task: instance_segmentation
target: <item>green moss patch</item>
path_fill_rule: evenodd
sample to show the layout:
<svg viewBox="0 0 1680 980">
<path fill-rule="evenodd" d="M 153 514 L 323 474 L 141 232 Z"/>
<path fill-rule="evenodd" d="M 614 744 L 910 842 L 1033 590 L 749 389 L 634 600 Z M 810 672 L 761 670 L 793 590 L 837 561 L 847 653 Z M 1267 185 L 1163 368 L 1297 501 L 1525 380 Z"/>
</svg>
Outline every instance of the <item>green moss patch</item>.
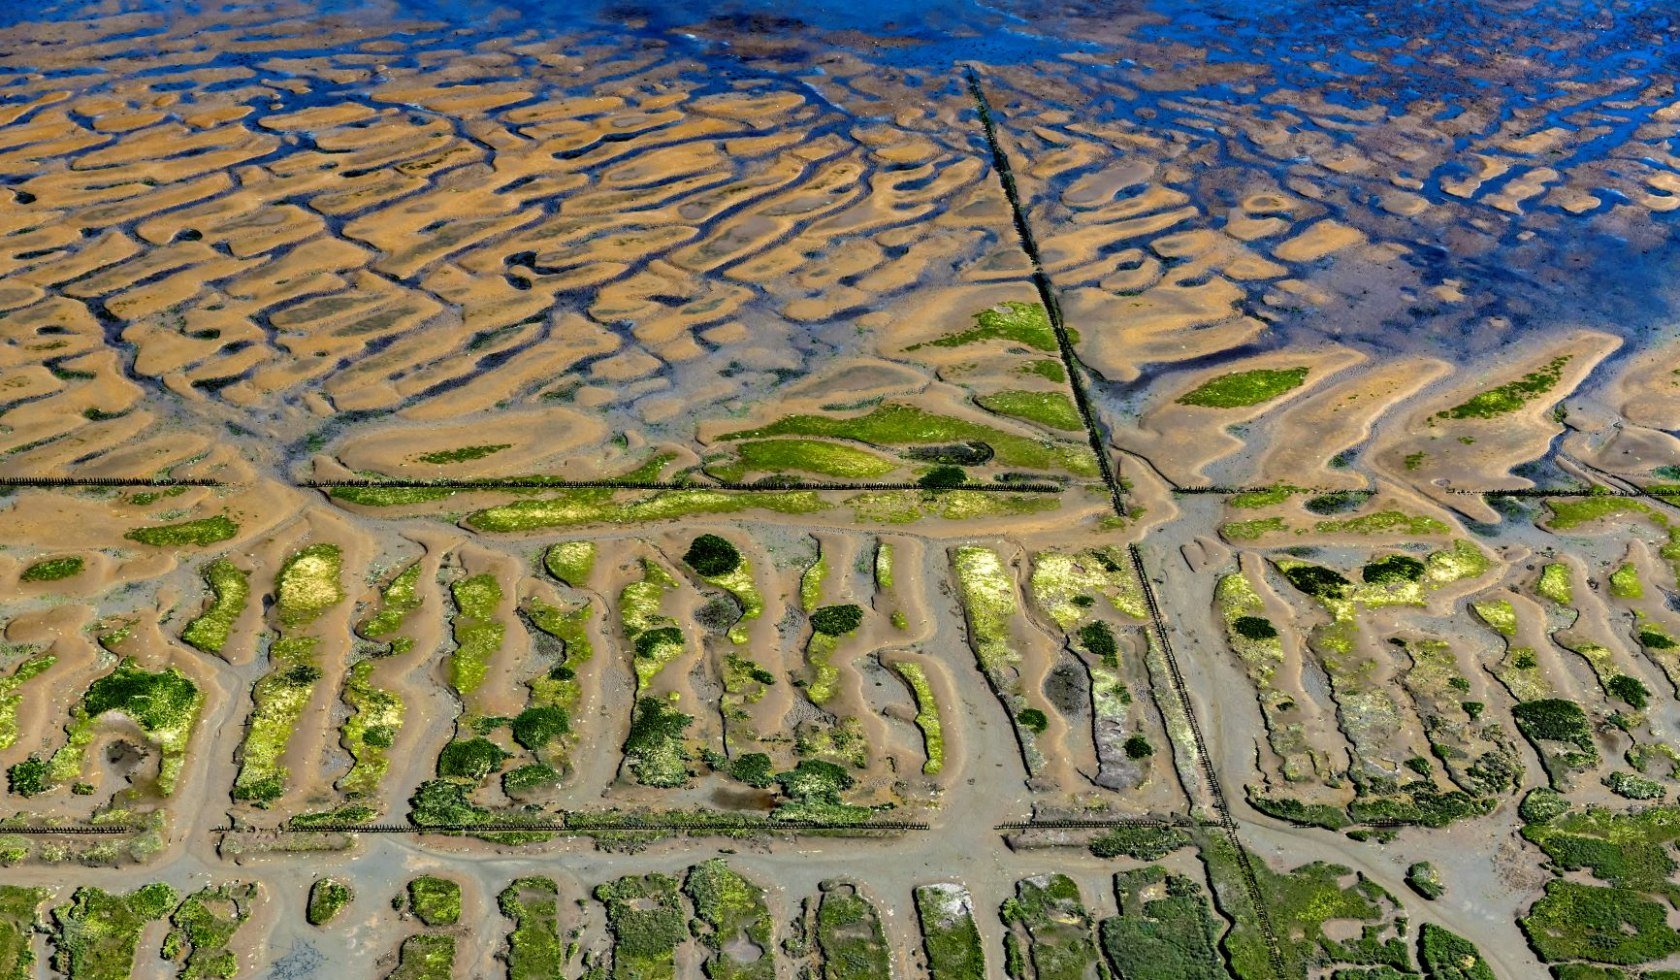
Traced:
<svg viewBox="0 0 1680 980">
<path fill-rule="evenodd" d="M 804 514 L 822 511 L 830 506 L 813 491 L 782 491 L 745 494 L 703 489 L 655 491 L 624 502 L 617 499 L 619 492 L 608 487 L 564 491 L 549 498 L 527 499 L 478 511 L 465 518 L 466 525 L 474 530 L 496 533 L 511 533 L 549 528 L 567 528 L 603 524 L 641 524 L 705 514 L 724 514 L 756 509 L 788 514 Z"/>
<path fill-rule="evenodd" d="M 239 525 L 225 516 L 220 516 L 152 527 L 132 529 L 123 536 L 128 539 L 152 547 L 204 547 L 233 538 L 239 532 Z"/>
<path fill-rule="evenodd" d="M 512 444 L 483 444 L 460 447 L 455 449 L 431 452 L 415 457 L 419 462 L 437 465 L 445 465 L 482 459 L 509 448 Z"/>
<path fill-rule="evenodd" d="M 1516 380 L 1478 394 L 1461 404 L 1438 413 L 1438 417 L 1452 419 L 1479 418 L 1492 418 L 1514 412 L 1552 390 L 1560 379 L 1562 371 L 1572 358 L 1560 355 L 1541 369 L 1524 375 Z"/>
<path fill-rule="evenodd" d="M 524 877 L 513 880 L 498 896 L 498 905 L 502 913 L 515 923 L 509 935 L 506 956 L 508 980 L 551 980 L 564 975 L 564 967 L 567 959 L 559 930 L 559 903 L 558 888 L 552 879 L 544 877 Z"/>
<path fill-rule="evenodd" d="M 341 729 L 341 741 L 354 760 L 351 770 L 339 780 L 339 787 L 353 797 L 373 796 L 389 766 L 388 752 L 404 722 L 405 706 L 400 695 L 374 685 L 370 680 L 375 661 L 365 660 L 352 666 L 345 681 L 341 700 L 353 710 Z"/>
<path fill-rule="evenodd" d="M 917 712 L 914 721 L 923 736 L 926 758 L 922 768 L 923 774 L 931 776 L 936 775 L 943 770 L 944 754 L 943 733 L 939 708 L 931 686 L 921 665 L 910 661 L 898 661 L 893 664 L 893 668 L 911 688 L 917 707 Z"/>
<path fill-rule="evenodd" d="M 355 899 L 353 890 L 348 884 L 332 878 L 322 878 L 316 880 L 311 887 L 306 908 L 306 920 L 311 925 L 319 927 L 328 924 Z"/>
<path fill-rule="evenodd" d="M 1582 959 L 1617 965 L 1632 965 L 1663 959 L 1680 951 L 1680 934 L 1668 925 L 1666 906 L 1626 889 L 1590 885 L 1566 880 L 1555 880 L 1547 884 L 1546 893 L 1519 922 L 1530 943 L 1545 961 Z"/>
<path fill-rule="evenodd" d="M 425 874 L 412 880 L 407 885 L 408 908 L 425 924 L 432 927 L 452 925 L 459 921 L 463 909 L 460 884 L 448 879 Z"/>
<path fill-rule="evenodd" d="M 163 957 L 180 963 L 177 978 L 232 978 L 238 973 L 239 957 L 232 947 L 235 933 L 250 916 L 257 889 L 256 884 L 226 884 L 203 889 L 188 896 L 171 915 L 171 930 L 163 941 Z"/>
<path fill-rule="evenodd" d="M 421 934 L 407 937 L 400 946 L 397 967 L 387 976 L 385 980 L 453 980 L 456 943 L 454 936 Z"/>
<path fill-rule="evenodd" d="M 980 396 L 975 401 L 982 407 L 997 414 L 1022 419 L 1059 431 L 1083 431 L 1084 424 L 1070 398 L 1062 392 L 1036 392 L 1017 390 L 1008 390 Z"/>
<path fill-rule="evenodd" d="M 657 873 L 643 876 L 628 876 L 600 886 L 595 891 L 596 898 L 605 904 L 614 943 L 612 977 L 616 980 L 672 980 L 675 976 L 675 950 L 688 936 L 688 917 L 681 900 L 679 880 L 671 876 Z"/>
<path fill-rule="evenodd" d="M 987 976 L 984 949 L 975 920 L 972 899 L 968 891 L 960 885 L 942 883 L 916 887 L 914 900 L 921 928 L 924 949 L 927 955 L 930 980 L 983 980 Z"/>
<path fill-rule="evenodd" d="M 703 969 L 709 980 L 772 980 L 776 977 L 772 918 L 766 901 L 764 889 L 738 874 L 721 859 L 715 858 L 689 868 L 683 887 L 694 904 L 695 918 L 690 927 L 708 951 Z"/>
<path fill-rule="evenodd" d="M 559 580 L 575 588 L 581 588 L 586 584 L 595 562 L 597 551 L 595 543 L 591 541 L 566 541 L 551 546 L 545 555 L 544 564 L 549 573 Z"/>
<path fill-rule="evenodd" d="M 39 908 L 49 895 L 45 889 L 6 884 L 0 884 L 0 980 L 32 980 L 36 975 L 34 964 L 36 959 L 33 948 L 33 934 L 39 925 Z"/>
<path fill-rule="evenodd" d="M 57 662 L 57 656 L 50 654 L 35 654 L 25 658 L 8 674 L 0 677 L 0 750 L 10 748 L 19 736 L 18 715 L 23 699 L 21 694 L 17 693 L 25 683 L 45 672 Z"/>
<path fill-rule="evenodd" d="M 322 543 L 309 546 L 289 557 L 282 567 L 276 581 L 276 611 L 283 627 L 303 626 L 345 598 L 340 582 L 342 553 L 336 545 Z"/>
<path fill-rule="evenodd" d="M 26 583 L 35 583 L 59 581 L 79 575 L 83 571 L 85 564 L 84 559 L 79 556 L 64 556 L 37 561 L 24 569 L 19 580 Z"/>
<path fill-rule="evenodd" d="M 249 574 L 225 559 L 217 559 L 205 567 L 203 576 L 212 593 L 212 601 L 203 613 L 191 620 L 183 630 L 182 639 L 197 649 L 209 653 L 219 653 L 227 643 L 234 625 L 246 607 L 250 595 Z"/>
<path fill-rule="evenodd" d="M 808 473 L 840 479 L 865 480 L 880 477 L 898 468 L 900 464 L 874 453 L 849 445 L 812 439 L 784 439 L 757 440 L 741 443 L 736 449 L 737 459 L 728 465 L 707 467 L 721 479 L 738 480 L 748 472 L 789 472 Z"/>
<path fill-rule="evenodd" d="M 171 794 L 184 762 L 189 740 L 205 697 L 185 675 L 173 668 L 151 673 L 139 667 L 133 660 L 123 659 L 111 673 L 94 680 L 72 711 L 67 744 L 54 753 L 46 775 L 51 784 L 70 782 L 80 776 L 86 747 L 94 741 L 97 719 L 108 712 L 118 712 L 133 721 L 162 754 L 157 784 L 160 794 Z"/>
<path fill-rule="evenodd" d="M 422 568 L 420 562 L 415 562 L 396 575 L 381 591 L 378 605 L 374 614 L 361 624 L 358 631 L 367 639 L 380 640 L 398 632 L 407 620 L 421 605 L 418 584 Z M 393 641 L 389 652 L 399 653 L 407 650 L 407 642 Z"/>
<path fill-rule="evenodd" d="M 1211 914 L 1205 892 L 1194 880 L 1153 867 L 1116 874 L 1115 885 L 1120 914 L 1101 923 L 1099 931 L 1101 946 L 1110 963 L 1121 977 L 1157 980 L 1217 980 L 1228 976 L 1216 944 L 1221 927 Z M 1161 897 L 1145 898 L 1148 892 L 1159 892 Z"/>
<path fill-rule="evenodd" d="M 944 347 L 956 347 L 992 340 L 1001 340 L 1048 352 L 1057 351 L 1059 347 L 1054 329 L 1042 304 L 1007 301 L 973 315 L 973 326 L 964 330 L 930 342 L 931 346 Z M 1070 342 L 1078 343 L 1078 332 L 1069 330 Z M 909 349 L 914 350 L 922 345 L 916 345 Z"/>
<path fill-rule="evenodd" d="M 1426 976 L 1432 980 L 1498 980 L 1476 946 L 1468 940 L 1444 928 L 1431 923 L 1423 923 L 1419 935 L 1419 960 Z"/>
<path fill-rule="evenodd" d="M 506 627 L 494 617 L 503 600 L 502 588 L 493 575 L 485 573 L 457 581 L 451 589 L 458 611 L 451 624 L 456 647 L 450 656 L 450 683 L 464 697 L 471 694 L 487 677 L 491 661 L 501 648 Z"/>
<path fill-rule="evenodd" d="M 735 432 L 722 437 L 728 440 L 746 440 L 777 436 L 812 436 L 852 440 L 883 447 L 916 446 L 975 441 L 986 443 L 994 452 L 997 461 L 1005 465 L 1034 470 L 1062 470 L 1085 476 L 1097 475 L 1096 464 L 1088 448 L 1080 444 L 1043 441 L 1015 435 L 961 419 L 931 414 L 917 407 L 899 403 L 886 403 L 859 417 L 841 418 L 823 415 L 794 415 L 759 428 Z"/>
<path fill-rule="evenodd" d="M 666 700 L 652 697 L 642 697 L 636 703 L 624 750 L 631 771 L 638 781 L 649 786 L 673 787 L 685 784 L 690 776 L 688 768 L 689 756 L 683 735 L 693 719 L 670 705 Z"/>
<path fill-rule="evenodd" d="M 1299 366 L 1285 369 L 1261 369 L 1225 374 L 1209 380 L 1177 399 L 1179 404 L 1213 408 L 1228 408 L 1247 407 L 1268 402 L 1302 385 L 1309 374 L 1309 367 Z"/>
<path fill-rule="evenodd" d="M 111 893 L 97 887 L 85 886 L 76 889 L 69 904 L 53 909 L 54 968 L 74 980 L 125 980 L 134 972 L 134 960 L 141 932 L 149 922 L 165 918 L 175 906 L 179 896 L 168 884 L 157 883 L 140 887 L 127 895 Z"/>
<path fill-rule="evenodd" d="M 892 976 L 890 954 L 878 912 L 873 905 L 850 884 L 826 883 L 817 914 L 817 944 L 823 956 L 823 980 L 888 980 Z"/>
<path fill-rule="evenodd" d="M 1092 934 L 1092 923 L 1076 883 L 1066 876 L 1057 873 L 1028 878 L 1017 883 L 1016 896 L 1004 901 L 1000 914 L 1007 929 L 1005 949 L 1006 963 L 1023 960 L 1031 963 L 1031 975 L 1044 980 L 1074 980 L 1101 975 L 1101 958 Z M 1008 970 L 1013 975 L 1022 975 L 1019 970 Z"/>
</svg>

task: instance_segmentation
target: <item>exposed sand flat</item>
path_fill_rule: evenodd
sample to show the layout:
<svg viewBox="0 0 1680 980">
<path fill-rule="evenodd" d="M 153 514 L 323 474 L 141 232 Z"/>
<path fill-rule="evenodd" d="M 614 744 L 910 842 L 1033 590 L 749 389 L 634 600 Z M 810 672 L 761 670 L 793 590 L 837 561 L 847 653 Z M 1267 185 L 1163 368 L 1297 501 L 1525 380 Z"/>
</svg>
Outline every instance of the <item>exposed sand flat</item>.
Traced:
<svg viewBox="0 0 1680 980">
<path fill-rule="evenodd" d="M 1223 408 L 1180 403 L 1176 400 L 1213 378 L 1242 371 L 1287 371 L 1304 367 L 1308 369 L 1300 385 L 1281 397 L 1292 401 L 1330 382 L 1336 374 L 1364 361 L 1366 357 L 1352 350 L 1329 348 L 1316 351 L 1294 351 L 1261 355 L 1228 364 L 1218 369 L 1194 372 L 1157 399 L 1140 417 L 1135 430 L 1116 431 L 1111 436 L 1122 450 L 1147 458 L 1153 466 L 1180 486 L 1195 486 L 1206 482 L 1201 472 L 1213 461 L 1242 449 L 1244 440 L 1226 431 L 1233 426 L 1240 426 L 1291 403 L 1274 399 L 1254 405 Z"/>
<path fill-rule="evenodd" d="M 1435 359 L 1410 359 L 1377 364 L 1346 380 L 1334 380 L 1326 387 L 1280 409 L 1269 438 L 1260 447 L 1259 476 L 1251 482 L 1258 485 L 1282 482 L 1334 489 L 1353 489 L 1366 485 L 1362 475 L 1329 465 L 1332 458 L 1367 441 L 1377 423 L 1420 390 L 1450 374 L 1450 365 Z"/>
</svg>

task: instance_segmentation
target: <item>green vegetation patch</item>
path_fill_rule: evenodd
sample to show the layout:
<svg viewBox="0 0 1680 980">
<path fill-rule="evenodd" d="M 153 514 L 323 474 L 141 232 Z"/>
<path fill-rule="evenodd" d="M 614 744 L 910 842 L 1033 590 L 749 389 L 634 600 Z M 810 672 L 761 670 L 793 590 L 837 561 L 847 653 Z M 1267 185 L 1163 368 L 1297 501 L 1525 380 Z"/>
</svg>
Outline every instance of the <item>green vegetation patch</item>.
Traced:
<svg viewBox="0 0 1680 980">
<path fill-rule="evenodd" d="M 1630 563 L 1625 563 L 1609 574 L 1609 583 L 1611 594 L 1617 598 L 1633 600 L 1643 598 L 1644 589 L 1636 567 Z"/>
<path fill-rule="evenodd" d="M 1442 927 L 1427 922 L 1422 924 L 1419 935 L 1419 956 L 1420 964 L 1429 980 L 1498 980 L 1475 945 L 1468 940 Z"/>
<path fill-rule="evenodd" d="M 1064 431 L 1082 431 L 1084 423 L 1069 397 L 1061 392 L 1037 392 L 1018 390 L 1006 390 L 977 397 L 976 402 L 982 407 L 997 414 L 1027 420 L 1049 428 Z"/>
<path fill-rule="evenodd" d="M 1136 824 L 1121 824 L 1108 829 L 1092 840 L 1088 846 L 1094 857 L 1109 858 L 1124 856 L 1143 861 L 1154 861 L 1189 845 L 1191 841 L 1187 832 L 1179 827 Z"/>
<path fill-rule="evenodd" d="M 1388 510 L 1341 520 L 1325 520 L 1316 522 L 1315 529 L 1320 534 L 1353 534 L 1366 535 L 1389 534 L 1403 534 L 1414 537 L 1449 533 L 1449 527 L 1437 519 L 1419 515 L 1410 515 L 1394 510 Z"/>
<path fill-rule="evenodd" d="M 724 514 L 756 509 L 788 514 L 809 514 L 827 509 L 829 505 L 814 491 L 781 491 L 746 494 L 704 489 L 661 490 L 622 503 L 616 498 L 621 492 L 610 488 L 588 488 L 564 491 L 552 497 L 522 500 L 477 511 L 464 519 L 467 526 L 475 530 L 496 533 L 511 533 L 549 528 L 565 528 L 604 524 L 639 524 L 706 514 Z"/>
<path fill-rule="evenodd" d="M 673 787 L 685 784 L 689 777 L 689 755 L 684 739 L 684 733 L 694 718 L 679 711 L 662 698 L 642 697 L 636 702 L 624 750 L 630 769 L 637 780 L 647 786 Z"/>
<path fill-rule="evenodd" d="M 975 921 L 972 899 L 968 891 L 960 885 L 941 883 L 916 887 L 914 900 L 920 923 L 924 948 L 928 958 L 928 969 L 931 980 L 984 980 L 987 975 L 983 944 Z"/>
<path fill-rule="evenodd" d="M 1547 498 L 1545 503 L 1552 516 L 1545 523 L 1553 530 L 1569 530 L 1613 516 L 1628 515 L 1645 515 L 1660 523 L 1666 523 L 1662 516 L 1654 512 L 1649 505 L 1639 499 L 1605 495 L 1567 498 Z"/>
<path fill-rule="evenodd" d="M 672 876 L 657 873 L 643 876 L 627 876 L 599 886 L 594 896 L 605 904 L 608 921 L 614 940 L 612 977 L 616 980 L 672 980 L 675 976 L 675 950 L 688 936 L 687 917 L 679 892 L 680 882 Z"/>
<path fill-rule="evenodd" d="M 777 436 L 811 436 L 844 439 L 885 447 L 926 445 L 976 441 L 990 445 L 999 464 L 1033 470 L 1064 470 L 1078 475 L 1093 476 L 1098 472 L 1088 447 L 1076 443 L 1050 442 L 1010 434 L 985 425 L 950 417 L 935 415 L 914 406 L 898 403 L 885 403 L 862 416 L 844 419 L 823 415 L 791 415 L 765 426 L 724 435 L 726 440 L 746 440 Z"/>
<path fill-rule="evenodd" d="M 217 559 L 204 567 L 203 576 L 214 597 L 205 611 L 188 623 L 182 632 L 182 639 L 193 647 L 208 653 L 220 653 L 230 636 L 233 626 L 243 612 L 249 599 L 250 589 L 249 574 L 225 559 Z"/>
<path fill-rule="evenodd" d="M 1309 369 L 1306 365 L 1283 369 L 1258 369 L 1222 375 L 1209 380 L 1177 399 L 1178 403 L 1193 406 L 1216 408 L 1232 408 L 1253 406 L 1270 401 L 1302 385 L 1309 374 Z"/>
<path fill-rule="evenodd" d="M 774 980 L 776 975 L 773 936 L 773 922 L 765 897 L 764 889 L 738 874 L 720 858 L 714 858 L 689 868 L 683 887 L 694 904 L 695 921 L 690 928 L 709 952 L 703 968 L 709 980 Z"/>
<path fill-rule="evenodd" d="M 233 538 L 239 532 L 239 525 L 225 516 L 219 516 L 159 526 L 132 529 L 123 536 L 128 539 L 145 545 L 157 547 L 204 547 Z"/>
<path fill-rule="evenodd" d="M 354 892 L 350 885 L 333 878 L 323 878 L 315 880 L 311 887 L 306 908 L 306 919 L 310 925 L 319 927 L 327 925 L 346 907 L 354 900 Z"/>
<path fill-rule="evenodd" d="M 1508 600 L 1501 598 L 1475 602 L 1471 603 L 1471 608 L 1480 619 L 1500 635 L 1508 637 L 1515 636 L 1518 624 L 1515 608 Z"/>
<path fill-rule="evenodd" d="M 443 465 L 471 461 L 484 458 L 509 448 L 512 444 L 480 444 L 422 454 L 416 457 L 419 462 L 438 465 Z"/>
<path fill-rule="evenodd" d="M 49 895 L 45 889 L 6 884 L 0 884 L 0 980 L 32 980 L 36 975 L 32 936 L 39 922 L 39 908 Z"/>
<path fill-rule="evenodd" d="M 501 586 L 493 575 L 486 573 L 456 581 L 451 590 L 458 611 L 451 624 L 456 646 L 450 657 L 450 682 L 462 696 L 470 695 L 487 677 L 491 661 L 502 645 L 506 627 L 494 617 L 503 599 Z"/>
<path fill-rule="evenodd" d="M 1655 961 L 1680 952 L 1680 934 L 1668 925 L 1666 906 L 1628 889 L 1596 886 L 1562 879 L 1549 882 L 1545 894 L 1518 923 L 1535 949 L 1545 961 L 1581 959 L 1617 965 L 1630 965 Z"/>
<path fill-rule="evenodd" d="M 94 738 L 97 719 L 107 712 L 119 712 L 134 722 L 159 749 L 162 757 L 157 785 L 161 794 L 170 795 L 183 767 L 190 737 L 204 702 L 204 695 L 187 677 L 174 667 L 152 673 L 141 668 L 125 657 L 111 673 L 94 680 L 72 711 L 67 744 L 55 752 L 49 767 L 51 783 L 68 782 L 80 776 L 84 751 Z"/>
<path fill-rule="evenodd" d="M 549 548 L 544 558 L 546 570 L 557 579 L 574 588 L 580 588 L 585 585 L 594 566 L 597 554 L 597 545 L 592 541 L 569 541 L 557 543 Z"/>
<path fill-rule="evenodd" d="M 694 538 L 684 556 L 684 561 L 703 577 L 714 577 L 726 575 L 736 570 L 743 560 L 738 550 L 731 542 L 717 535 L 707 533 Z"/>
<path fill-rule="evenodd" d="M 559 929 L 559 898 L 556 883 L 547 877 L 523 877 L 514 880 L 498 895 L 498 905 L 503 915 L 513 920 L 514 926 L 508 937 L 507 964 L 508 980 L 551 980 L 564 975 L 563 968 L 567 960 Z"/>
<path fill-rule="evenodd" d="M 1539 595 L 1561 606 L 1572 606 L 1573 600 L 1572 577 L 1569 566 L 1560 562 L 1545 564 L 1537 584 L 1537 591 Z"/>
<path fill-rule="evenodd" d="M 345 598 L 340 582 L 342 552 L 336 545 L 322 543 L 308 546 L 288 558 L 277 577 L 276 590 L 276 607 L 281 625 L 295 628 L 307 623 Z"/>
<path fill-rule="evenodd" d="M 1520 732 L 1530 739 L 1555 741 L 1573 744 L 1583 752 L 1597 755 L 1585 712 L 1579 705 L 1565 699 L 1549 698 L 1519 703 L 1512 708 L 1512 716 Z"/>
<path fill-rule="evenodd" d="M 437 876 L 423 875 L 410 881 L 407 886 L 408 907 L 424 924 L 434 927 L 452 925 L 459 921 L 462 910 L 462 895 L 460 885 L 455 881 Z"/>
<path fill-rule="evenodd" d="M 837 637 L 846 635 L 858 629 L 862 622 L 863 614 L 862 608 L 854 604 L 824 606 L 810 612 L 810 619 L 815 632 L 829 636 Z"/>
<path fill-rule="evenodd" d="M 737 447 L 738 459 L 726 465 L 707 468 L 722 479 L 735 481 L 747 472 L 801 472 L 842 479 L 865 480 L 880 477 L 899 468 L 899 464 L 878 454 L 849 445 L 813 439 L 781 438 L 743 442 Z"/>
<path fill-rule="evenodd" d="M 407 937 L 399 948 L 397 967 L 387 976 L 385 980 L 453 980 L 456 946 L 455 937 L 447 935 L 420 934 Z"/>
<path fill-rule="evenodd" d="M 125 980 L 133 973 L 135 954 L 140 936 L 147 923 L 164 918 L 176 905 L 178 894 L 167 884 L 155 883 L 141 887 L 126 895 L 113 894 L 97 887 L 83 886 L 76 889 L 69 904 L 53 909 L 55 955 L 52 962 L 55 969 L 73 980 Z"/>
<path fill-rule="evenodd" d="M 1006 941 L 1006 960 L 1019 957 L 1031 962 L 1032 975 L 1041 980 L 1080 980 L 1100 974 L 1101 964 L 1100 955 L 1092 934 L 1092 924 L 1076 883 L 1065 875 L 1057 873 L 1028 878 L 1017 883 L 1016 896 L 1004 901 L 1000 914 L 1009 932 Z"/>
<path fill-rule="evenodd" d="M 380 640 L 399 631 L 410 615 L 422 605 L 417 586 L 422 569 L 420 562 L 415 562 L 396 575 L 381 591 L 379 603 L 376 612 L 358 627 L 361 635 L 369 639 Z M 390 653 L 401 653 L 408 649 L 409 641 L 398 640 L 392 643 Z"/>
<path fill-rule="evenodd" d="M 1015 301 L 1007 301 L 973 315 L 974 325 L 964 330 L 930 342 L 931 346 L 944 347 L 956 347 L 996 339 L 1019 344 L 1041 351 L 1057 351 L 1059 347 L 1053 326 L 1044 307 L 1040 304 Z M 1069 330 L 1070 343 L 1078 343 L 1078 332 Z M 914 350 L 923 345 L 917 345 L 908 349 Z"/>
<path fill-rule="evenodd" d="M 1560 355 L 1541 369 L 1524 375 L 1516 380 L 1478 394 L 1461 404 L 1438 413 L 1438 417 L 1453 419 L 1476 418 L 1491 418 L 1511 413 L 1552 390 L 1560 379 L 1562 371 L 1572 358 Z"/>
<path fill-rule="evenodd" d="M 943 770 L 944 754 L 943 733 L 939 708 L 930 683 L 922 666 L 912 661 L 893 662 L 893 668 L 911 688 L 916 703 L 917 711 L 914 721 L 923 736 L 926 758 L 922 768 L 923 774 L 931 776 L 936 775 Z"/>
<path fill-rule="evenodd" d="M 1409 866 L 1405 876 L 1405 882 L 1415 892 L 1426 899 L 1432 901 L 1441 897 L 1446 891 L 1438 871 L 1430 861 L 1420 861 Z"/>
<path fill-rule="evenodd" d="M 827 883 L 817 912 L 817 942 L 823 958 L 823 980 L 888 980 L 892 977 L 890 954 L 878 913 L 874 906 L 851 885 Z"/>
<path fill-rule="evenodd" d="M 43 673 L 57 662 L 57 656 L 50 654 L 36 654 L 25 658 L 7 675 L 0 678 L 0 751 L 9 748 L 16 742 L 19 731 L 17 718 L 23 699 L 21 694 L 17 693 L 24 684 Z"/>
<path fill-rule="evenodd" d="M 1205 892 L 1194 880 L 1155 867 L 1119 873 L 1114 880 L 1120 915 L 1102 921 L 1099 934 L 1103 951 L 1119 977 L 1155 980 L 1225 980 L 1229 977 L 1216 945 L 1221 925 L 1212 917 Z M 1160 898 L 1144 898 L 1146 891 L 1165 892 Z"/>
<path fill-rule="evenodd" d="M 58 581 L 78 575 L 83 571 L 85 563 L 81 556 L 64 556 L 37 561 L 25 568 L 20 577 L 20 581 L 29 583 Z"/>
<path fill-rule="evenodd" d="M 270 649 L 271 670 L 252 687 L 253 710 L 248 718 L 246 734 L 240 750 L 240 767 L 233 789 L 233 797 L 263 806 L 283 795 L 290 773 L 282 761 L 294 729 L 311 699 L 314 686 L 322 671 L 314 664 L 316 640 L 308 637 L 284 637 L 274 642 Z"/>
<path fill-rule="evenodd" d="M 1220 526 L 1220 534 L 1230 541 L 1245 541 L 1256 540 L 1268 534 L 1284 532 L 1288 530 L 1287 521 L 1279 516 L 1251 520 L 1226 522 Z"/>
<path fill-rule="evenodd" d="M 203 889 L 190 895 L 175 909 L 170 919 L 172 928 L 163 942 L 162 951 L 164 958 L 180 962 L 177 978 L 232 978 L 238 973 L 239 957 L 232 947 L 234 936 L 242 924 L 250 917 L 257 890 L 255 883 L 222 885 Z"/>
<path fill-rule="evenodd" d="M 389 767 L 388 752 L 404 722 L 405 706 L 400 695 L 371 683 L 374 660 L 364 660 L 352 665 L 345 682 L 341 700 L 353 710 L 341 728 L 341 742 L 354 759 L 351 770 L 339 780 L 338 786 L 353 797 L 372 796 Z"/>
</svg>

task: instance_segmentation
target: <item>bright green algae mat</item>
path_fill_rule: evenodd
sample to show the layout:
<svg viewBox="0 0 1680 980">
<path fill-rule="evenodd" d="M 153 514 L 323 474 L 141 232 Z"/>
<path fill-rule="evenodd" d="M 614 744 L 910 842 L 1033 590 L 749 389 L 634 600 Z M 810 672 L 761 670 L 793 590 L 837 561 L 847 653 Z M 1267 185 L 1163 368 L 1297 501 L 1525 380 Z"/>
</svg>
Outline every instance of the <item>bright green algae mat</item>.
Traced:
<svg viewBox="0 0 1680 980">
<path fill-rule="evenodd" d="M 1227 374 L 1209 380 L 1179 398 L 1179 404 L 1215 408 L 1249 407 L 1270 401 L 1300 386 L 1309 374 L 1308 367 L 1300 366 L 1284 369 L 1259 369 Z"/>
</svg>

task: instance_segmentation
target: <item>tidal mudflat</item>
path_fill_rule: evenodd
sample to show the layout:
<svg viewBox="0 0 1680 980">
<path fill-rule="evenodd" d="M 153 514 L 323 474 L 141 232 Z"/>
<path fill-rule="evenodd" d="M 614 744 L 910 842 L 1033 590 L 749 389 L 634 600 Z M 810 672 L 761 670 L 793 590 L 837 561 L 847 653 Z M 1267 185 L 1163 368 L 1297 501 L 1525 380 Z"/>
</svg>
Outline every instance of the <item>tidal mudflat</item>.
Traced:
<svg viewBox="0 0 1680 980">
<path fill-rule="evenodd" d="M 317 0 L 233 5 L 114 1 L 20 6 L 0 16 L 0 977 L 862 978 L 1671 978 L 1680 975 L 1675 791 L 1680 788 L 1680 342 L 1670 285 L 1680 193 L 1672 13 L 1649 2 L 1389 5 L 1187 0 L 1110 4 L 631 5 Z"/>
</svg>

